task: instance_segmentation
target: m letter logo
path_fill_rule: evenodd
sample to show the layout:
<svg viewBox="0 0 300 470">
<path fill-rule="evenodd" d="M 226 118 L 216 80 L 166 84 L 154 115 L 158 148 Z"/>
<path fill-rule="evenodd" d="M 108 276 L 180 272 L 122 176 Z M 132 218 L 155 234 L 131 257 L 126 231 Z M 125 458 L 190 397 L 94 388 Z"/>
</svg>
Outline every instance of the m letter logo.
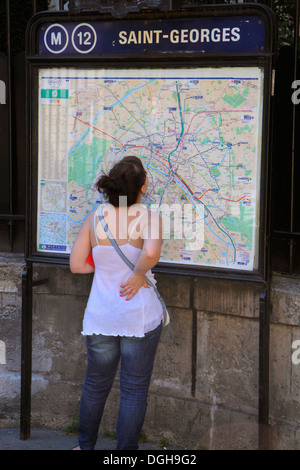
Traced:
<svg viewBox="0 0 300 470">
<path fill-rule="evenodd" d="M 67 29 L 61 24 L 56 23 L 49 26 L 46 30 L 44 34 L 44 42 L 45 46 L 51 53 L 55 54 L 59 54 L 63 52 L 67 47 L 69 43 L 69 37 Z"/>
<path fill-rule="evenodd" d="M 62 39 L 61 32 L 55 33 L 56 32 L 52 32 L 51 35 L 51 45 L 61 45 L 62 41 Z"/>
</svg>

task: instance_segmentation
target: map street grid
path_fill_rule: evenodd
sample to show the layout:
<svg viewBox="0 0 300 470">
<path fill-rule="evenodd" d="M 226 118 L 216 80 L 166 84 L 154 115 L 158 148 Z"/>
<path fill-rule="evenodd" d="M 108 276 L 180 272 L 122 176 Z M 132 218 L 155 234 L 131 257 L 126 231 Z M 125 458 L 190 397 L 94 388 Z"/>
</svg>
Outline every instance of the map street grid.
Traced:
<svg viewBox="0 0 300 470">
<path fill-rule="evenodd" d="M 83 220 L 101 201 L 101 196 L 93 189 L 93 184 L 102 171 L 108 172 L 113 163 L 128 155 L 135 155 L 141 159 L 149 178 L 149 187 L 143 202 L 149 209 L 162 212 L 165 230 L 161 258 L 162 262 L 234 269 L 253 270 L 257 268 L 258 244 L 263 72 L 259 67 L 217 67 L 213 68 L 157 69 L 85 69 L 66 68 L 40 69 L 39 86 L 39 183 L 37 240 L 39 252 L 68 253 Z"/>
</svg>

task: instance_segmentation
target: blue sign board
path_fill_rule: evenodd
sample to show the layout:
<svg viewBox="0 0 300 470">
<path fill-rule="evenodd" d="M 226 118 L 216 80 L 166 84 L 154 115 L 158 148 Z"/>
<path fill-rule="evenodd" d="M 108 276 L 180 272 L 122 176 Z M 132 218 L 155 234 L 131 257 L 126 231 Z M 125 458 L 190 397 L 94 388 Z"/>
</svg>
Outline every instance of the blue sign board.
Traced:
<svg viewBox="0 0 300 470">
<path fill-rule="evenodd" d="M 176 53 L 180 52 L 195 53 L 257 53 L 264 50 L 265 42 L 265 24 L 262 18 L 256 15 L 250 16 L 237 16 L 205 18 L 177 19 L 162 20 L 112 21 L 68 22 L 46 23 L 39 29 L 39 55 L 44 56 L 76 55 L 131 54 L 140 54 L 146 51 L 150 53 Z"/>
</svg>

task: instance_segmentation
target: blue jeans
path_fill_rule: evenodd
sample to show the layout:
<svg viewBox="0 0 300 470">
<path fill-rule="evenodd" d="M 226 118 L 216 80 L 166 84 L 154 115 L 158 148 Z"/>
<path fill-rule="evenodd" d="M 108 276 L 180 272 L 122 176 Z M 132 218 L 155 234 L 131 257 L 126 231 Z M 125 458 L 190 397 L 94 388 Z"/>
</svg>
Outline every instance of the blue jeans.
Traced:
<svg viewBox="0 0 300 470">
<path fill-rule="evenodd" d="M 111 389 L 117 370 L 120 358 L 121 358 L 120 377 L 120 389 L 121 395 L 117 426 L 117 450 L 138 449 L 138 441 L 144 420 L 147 407 L 147 398 L 156 350 L 162 328 L 160 324 L 157 328 L 147 333 L 141 338 L 136 337 L 93 335 L 86 337 L 88 362 L 86 376 L 83 389 L 80 407 L 79 434 L 78 441 L 81 450 L 93 450 L 97 441 L 99 427 L 107 397 Z"/>
</svg>

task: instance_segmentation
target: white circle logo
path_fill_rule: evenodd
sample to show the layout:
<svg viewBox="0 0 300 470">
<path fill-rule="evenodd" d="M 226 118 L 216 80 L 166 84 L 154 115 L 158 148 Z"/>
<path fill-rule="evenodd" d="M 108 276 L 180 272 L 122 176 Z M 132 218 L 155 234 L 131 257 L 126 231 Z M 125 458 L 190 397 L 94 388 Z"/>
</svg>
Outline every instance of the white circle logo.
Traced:
<svg viewBox="0 0 300 470">
<path fill-rule="evenodd" d="M 58 23 L 49 26 L 46 30 L 44 36 L 44 42 L 45 46 L 51 53 L 58 54 L 64 51 L 68 45 L 69 41 L 69 36 L 66 28 Z"/>
<path fill-rule="evenodd" d="M 91 52 L 94 48 L 96 44 L 97 40 L 97 34 L 93 26 L 87 23 L 82 23 L 77 25 L 73 31 L 72 36 L 72 44 L 75 50 L 80 53 L 85 54 Z"/>
</svg>

